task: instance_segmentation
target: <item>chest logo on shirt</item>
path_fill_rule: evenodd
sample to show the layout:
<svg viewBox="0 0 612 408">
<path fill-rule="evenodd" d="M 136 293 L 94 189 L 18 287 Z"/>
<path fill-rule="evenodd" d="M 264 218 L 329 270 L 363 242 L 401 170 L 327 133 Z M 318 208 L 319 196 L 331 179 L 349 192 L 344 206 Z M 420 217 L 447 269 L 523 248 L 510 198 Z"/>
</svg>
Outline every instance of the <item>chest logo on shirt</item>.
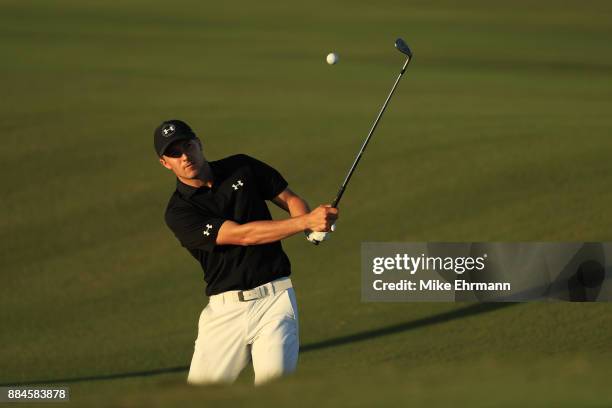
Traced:
<svg viewBox="0 0 612 408">
<path fill-rule="evenodd" d="M 244 184 L 240 179 L 234 184 L 232 184 L 232 188 L 235 190 L 237 190 L 241 187 L 245 185 Z"/>
<path fill-rule="evenodd" d="M 210 236 L 210 231 L 213 227 L 213 225 L 209 224 L 208 225 L 207 223 L 206 228 L 203 232 L 203 235 L 208 236 Z"/>
</svg>

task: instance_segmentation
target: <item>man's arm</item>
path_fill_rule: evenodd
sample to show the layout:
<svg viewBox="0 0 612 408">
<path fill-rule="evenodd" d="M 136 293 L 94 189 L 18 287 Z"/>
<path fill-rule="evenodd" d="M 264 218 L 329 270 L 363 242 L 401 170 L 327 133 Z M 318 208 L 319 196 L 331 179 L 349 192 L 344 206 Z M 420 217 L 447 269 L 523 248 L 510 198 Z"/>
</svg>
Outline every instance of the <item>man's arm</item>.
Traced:
<svg viewBox="0 0 612 408">
<path fill-rule="evenodd" d="M 279 207 L 290 213 L 292 217 L 302 215 L 311 211 L 306 201 L 293 192 L 287 187 L 283 192 L 271 200 Z M 315 243 L 318 243 L 326 239 L 328 232 L 316 232 L 311 229 L 304 230 L 308 241 Z M 331 230 L 332 231 L 335 229 L 333 224 Z"/>
<path fill-rule="evenodd" d="M 321 205 L 312 211 L 283 220 L 257 221 L 241 224 L 228 220 L 221 225 L 216 240 L 216 245 L 241 245 L 243 246 L 264 244 L 278 241 L 305 230 L 320 231 L 329 231 L 331 227 L 335 222 L 338 217 L 338 210 L 328 205 Z M 290 200 L 291 204 L 287 203 L 288 211 L 294 210 L 295 212 L 304 211 L 304 201 L 300 199 L 303 204 L 298 203 L 296 200 Z"/>
<path fill-rule="evenodd" d="M 304 200 L 288 188 L 287 188 L 277 196 L 271 200 L 272 202 L 282 209 L 286 211 L 293 217 L 300 216 L 309 213 L 310 209 L 306 201 Z"/>
<path fill-rule="evenodd" d="M 272 200 L 279 207 L 290 213 L 292 217 L 293 217 L 308 213 L 310 209 L 306 201 L 293 192 L 287 187 L 284 191 Z M 325 240 L 327 236 L 327 232 L 315 232 L 310 228 L 304 230 L 308 241 L 315 243 Z M 333 224 L 332 226 L 332 232 L 333 230 Z"/>
</svg>

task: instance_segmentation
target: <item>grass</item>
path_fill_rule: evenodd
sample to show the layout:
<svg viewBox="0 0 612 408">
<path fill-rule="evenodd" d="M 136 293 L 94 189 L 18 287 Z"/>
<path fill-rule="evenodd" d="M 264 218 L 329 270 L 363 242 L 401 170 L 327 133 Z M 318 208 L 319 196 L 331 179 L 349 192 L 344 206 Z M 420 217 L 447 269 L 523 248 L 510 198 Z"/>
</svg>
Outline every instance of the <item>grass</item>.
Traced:
<svg viewBox="0 0 612 408">
<path fill-rule="evenodd" d="M 0 6 L 2 159 L 1 284 L 0 384 L 82 378 L 70 383 L 74 406 L 262 405 L 385 406 L 404 404 L 435 406 L 608 406 L 612 401 L 606 378 L 610 377 L 612 318 L 608 304 L 519 304 L 501 308 L 462 304 L 373 304 L 360 302 L 359 249 L 362 241 L 610 241 L 612 172 L 609 163 L 612 121 L 610 31 L 611 6 L 606 1 L 493 4 L 484 1 L 384 2 L 230 3 L 128 1 L 120 3 L 6 0 Z M 303 352 L 297 374 L 256 390 L 247 370 L 233 387 L 192 388 L 184 384 L 200 310 L 204 304 L 202 273 L 163 224 L 162 213 L 175 182 L 156 162 L 151 139 L 153 129 L 163 119 L 178 117 L 189 121 L 203 139 L 205 155 L 211 160 L 242 151 L 278 167 L 295 190 L 313 204 L 330 201 L 401 65 L 402 57 L 392 49 L 393 40 L 401 34 L 416 54 L 343 200 L 342 219 L 332 239 L 316 249 L 297 235 L 283 244 L 291 259 L 300 308 Z M 325 54 L 338 51 L 341 63 L 331 68 L 324 63 Z M 154 376 L 128 374 L 174 369 Z"/>
</svg>

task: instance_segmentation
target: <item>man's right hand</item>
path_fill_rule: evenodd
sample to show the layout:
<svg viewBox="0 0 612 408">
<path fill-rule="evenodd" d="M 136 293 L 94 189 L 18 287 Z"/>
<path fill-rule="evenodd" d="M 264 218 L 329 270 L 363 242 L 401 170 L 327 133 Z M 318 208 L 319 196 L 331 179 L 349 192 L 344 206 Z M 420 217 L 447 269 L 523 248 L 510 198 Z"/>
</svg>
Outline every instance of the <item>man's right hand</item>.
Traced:
<svg viewBox="0 0 612 408">
<path fill-rule="evenodd" d="M 319 232 L 327 232 L 331 231 L 331 227 L 336 221 L 339 217 L 339 212 L 337 208 L 332 208 L 330 204 L 321 205 L 306 215 L 306 219 L 307 229 L 312 231 Z"/>
</svg>

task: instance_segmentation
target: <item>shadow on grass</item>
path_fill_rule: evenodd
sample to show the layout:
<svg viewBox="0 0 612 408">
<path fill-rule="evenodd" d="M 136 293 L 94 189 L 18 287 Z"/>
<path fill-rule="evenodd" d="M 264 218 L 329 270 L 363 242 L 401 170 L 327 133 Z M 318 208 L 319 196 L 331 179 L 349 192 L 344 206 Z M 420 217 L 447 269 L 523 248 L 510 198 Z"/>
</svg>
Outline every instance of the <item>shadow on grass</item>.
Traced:
<svg viewBox="0 0 612 408">
<path fill-rule="evenodd" d="M 301 353 L 324 349 L 368 340 L 441 323 L 494 311 L 511 306 L 518 303 L 479 303 L 427 317 L 378 329 L 371 330 L 304 345 L 300 349 Z M 65 384 L 90 381 L 95 381 L 143 377 L 188 371 L 189 365 L 183 365 L 158 369 L 112 374 L 45 380 L 32 380 L 23 382 L 5 383 L 0 386 L 21 386 L 47 384 Z"/>
<path fill-rule="evenodd" d="M 464 308 L 452 310 L 435 315 L 378 329 L 370 330 L 355 334 L 343 336 L 305 345 L 300 348 L 300 352 L 305 352 L 323 349 L 363 341 L 394 334 L 419 328 L 442 323 L 453 320 L 494 311 L 517 304 L 518 303 L 479 303 Z"/>
</svg>

